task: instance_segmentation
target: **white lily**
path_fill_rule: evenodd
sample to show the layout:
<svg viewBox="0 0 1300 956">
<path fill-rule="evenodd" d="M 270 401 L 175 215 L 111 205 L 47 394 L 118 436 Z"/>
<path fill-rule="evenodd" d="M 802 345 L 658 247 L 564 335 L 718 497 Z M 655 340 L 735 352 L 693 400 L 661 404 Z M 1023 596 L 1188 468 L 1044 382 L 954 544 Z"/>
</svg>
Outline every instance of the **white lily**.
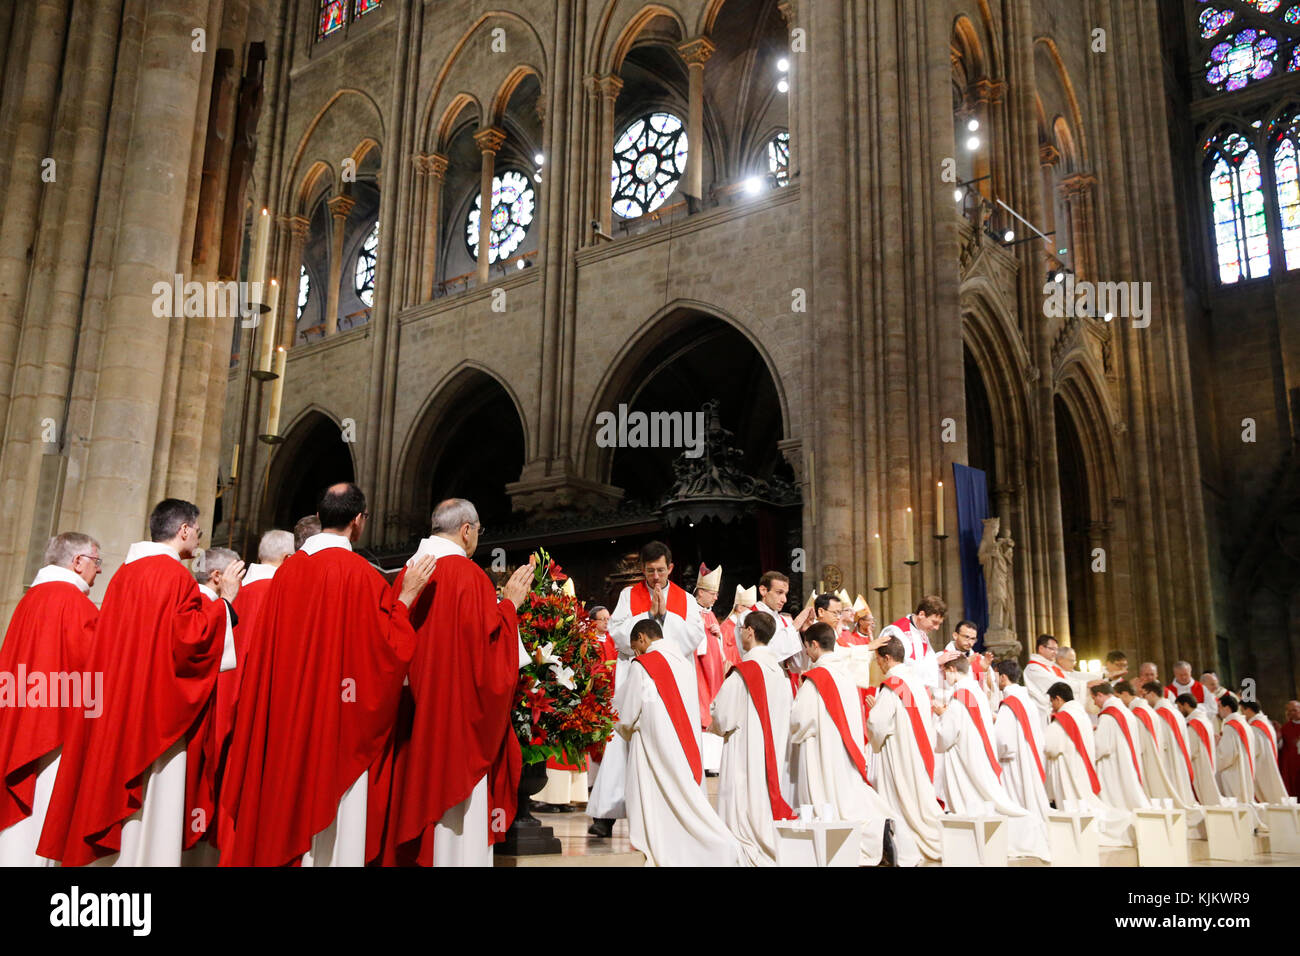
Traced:
<svg viewBox="0 0 1300 956">
<path fill-rule="evenodd" d="M 566 667 L 557 662 L 551 664 L 551 670 L 555 677 L 557 683 L 569 690 L 575 690 L 576 686 L 573 680 L 574 672 L 571 668 Z"/>
<path fill-rule="evenodd" d="M 561 663 L 561 659 L 554 654 L 554 643 L 550 642 L 537 648 L 537 651 L 540 656 L 539 663 L 543 665 Z"/>
</svg>

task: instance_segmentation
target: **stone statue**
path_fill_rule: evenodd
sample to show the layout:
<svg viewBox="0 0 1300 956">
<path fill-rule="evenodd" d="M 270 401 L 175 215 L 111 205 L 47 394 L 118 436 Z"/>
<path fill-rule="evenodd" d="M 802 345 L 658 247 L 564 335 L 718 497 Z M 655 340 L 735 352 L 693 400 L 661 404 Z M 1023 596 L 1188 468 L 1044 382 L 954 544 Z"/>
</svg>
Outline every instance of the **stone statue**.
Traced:
<svg viewBox="0 0 1300 956">
<path fill-rule="evenodd" d="M 1007 535 L 998 536 L 1001 518 L 995 516 L 983 520 L 983 535 L 979 546 L 978 555 L 985 579 L 988 609 L 988 627 L 985 637 L 985 645 L 1000 659 L 1018 654 L 1021 646 L 1014 636 L 1014 591 L 1011 570 L 1015 542 Z"/>
</svg>

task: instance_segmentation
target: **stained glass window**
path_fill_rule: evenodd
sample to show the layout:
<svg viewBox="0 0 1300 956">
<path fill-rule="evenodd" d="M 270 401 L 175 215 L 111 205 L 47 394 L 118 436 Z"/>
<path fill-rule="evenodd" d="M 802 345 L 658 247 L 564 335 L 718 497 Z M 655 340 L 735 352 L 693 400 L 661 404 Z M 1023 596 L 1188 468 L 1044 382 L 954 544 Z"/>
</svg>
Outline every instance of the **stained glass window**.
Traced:
<svg viewBox="0 0 1300 956">
<path fill-rule="evenodd" d="M 381 6 L 382 0 L 356 0 L 354 13 L 354 17 L 359 17 Z"/>
<path fill-rule="evenodd" d="M 1284 23 L 1295 25 L 1300 23 L 1300 4 L 1287 9 L 1283 17 Z"/>
<path fill-rule="evenodd" d="M 1243 278 L 1257 278 L 1269 274 L 1269 243 L 1261 180 L 1261 168 L 1258 154 L 1240 134 L 1231 133 L 1211 143 L 1209 149 L 1214 160 L 1209 179 L 1215 236 L 1221 283 L 1232 284 Z"/>
<path fill-rule="evenodd" d="M 1300 43 L 1293 49 L 1287 69 L 1290 72 L 1300 71 Z"/>
<path fill-rule="evenodd" d="M 489 227 L 490 232 L 489 263 L 507 260 L 520 246 L 534 217 L 535 197 L 533 186 L 522 172 L 510 170 L 494 178 Z M 472 256 L 477 260 L 479 255 L 479 234 L 481 214 L 481 194 L 475 198 L 474 208 L 469 213 L 466 225 L 466 240 Z"/>
<path fill-rule="evenodd" d="M 1245 0 L 1245 2 L 1254 7 L 1262 13 L 1266 14 L 1271 13 L 1281 6 L 1282 0 Z"/>
<path fill-rule="evenodd" d="M 1214 46 L 1206 63 L 1206 81 L 1217 89 L 1232 91 L 1240 89 L 1253 80 L 1261 80 L 1272 74 L 1277 47 L 1277 40 L 1266 32 L 1252 28 L 1243 30 L 1231 36 L 1225 41 Z"/>
<path fill-rule="evenodd" d="M 666 113 L 653 113 L 637 120 L 627 127 L 614 146 L 614 158 L 611 164 L 611 193 L 614 211 L 623 218 L 636 218 L 658 209 L 675 190 L 682 175 L 688 155 L 688 138 L 682 122 L 677 116 Z"/>
<path fill-rule="evenodd" d="M 311 287 L 309 275 L 305 266 L 301 267 L 297 300 L 297 308 L 296 319 L 301 319 L 309 300 L 310 291 Z"/>
<path fill-rule="evenodd" d="M 347 4 L 346 0 L 321 0 L 318 24 L 318 39 L 322 39 L 340 29 L 345 25 Z"/>
<path fill-rule="evenodd" d="M 355 272 L 355 289 L 360 300 L 368 307 L 373 306 L 374 287 L 379 233 L 379 223 L 377 220 L 363 244 L 357 260 Z"/>
<path fill-rule="evenodd" d="M 1276 183 L 1279 213 L 1282 229 L 1282 241 L 1286 270 L 1300 269 L 1300 168 L 1300 114 L 1297 114 L 1280 135 L 1281 139 L 1274 153 L 1274 176 Z"/>
<path fill-rule="evenodd" d="M 1208 7 L 1200 13 L 1199 20 L 1202 37 L 1208 39 L 1216 35 L 1235 18 L 1235 13 L 1230 10 L 1223 10 L 1213 7 Z"/>
<path fill-rule="evenodd" d="M 767 147 L 769 172 L 775 176 L 778 185 L 785 186 L 789 184 L 789 161 L 790 135 L 788 131 L 783 131 L 776 134 L 769 142 Z"/>
</svg>

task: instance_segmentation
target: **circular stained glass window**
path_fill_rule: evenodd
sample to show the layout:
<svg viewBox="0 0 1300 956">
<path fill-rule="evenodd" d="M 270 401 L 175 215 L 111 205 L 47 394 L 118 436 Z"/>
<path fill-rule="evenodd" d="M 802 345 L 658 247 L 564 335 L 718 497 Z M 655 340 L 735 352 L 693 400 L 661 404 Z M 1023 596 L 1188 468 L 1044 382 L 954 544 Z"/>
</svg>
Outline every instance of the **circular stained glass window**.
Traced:
<svg viewBox="0 0 1300 956">
<path fill-rule="evenodd" d="M 1202 11 L 1199 17 L 1200 28 L 1202 37 L 1208 39 L 1216 35 L 1235 18 L 1235 13 L 1230 10 L 1221 10 L 1212 6 Z"/>
<path fill-rule="evenodd" d="M 355 289 L 360 300 L 368 307 L 373 307 L 374 285 L 380 222 L 376 221 L 370 233 L 363 244 L 357 260 L 355 274 Z"/>
<path fill-rule="evenodd" d="M 493 178 L 492 206 L 489 218 L 490 242 L 488 263 L 506 260 L 519 248 L 534 218 L 535 206 L 535 193 L 532 185 L 523 173 L 511 170 Z M 472 257 L 477 260 L 479 255 L 479 232 L 481 213 L 481 195 L 475 197 L 474 207 L 468 215 L 466 226 L 466 240 Z"/>
<path fill-rule="evenodd" d="M 611 172 L 611 194 L 614 211 L 623 218 L 635 218 L 657 210 L 675 191 L 683 173 L 688 155 L 688 138 L 682 122 L 676 115 L 661 112 L 647 115 L 631 123 L 615 143 Z"/>
<path fill-rule="evenodd" d="M 1252 81 L 1261 80 L 1272 74 L 1277 46 L 1277 40 L 1266 32 L 1252 28 L 1240 31 L 1212 48 L 1209 59 L 1206 63 L 1206 81 L 1217 89 L 1232 91 L 1240 89 Z"/>
</svg>

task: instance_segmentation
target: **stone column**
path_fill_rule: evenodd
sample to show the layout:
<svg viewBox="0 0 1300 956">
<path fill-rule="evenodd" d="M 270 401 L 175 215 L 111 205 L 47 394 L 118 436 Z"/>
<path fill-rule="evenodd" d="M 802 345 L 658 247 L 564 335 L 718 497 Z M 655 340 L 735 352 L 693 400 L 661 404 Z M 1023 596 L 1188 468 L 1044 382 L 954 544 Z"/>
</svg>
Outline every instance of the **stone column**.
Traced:
<svg viewBox="0 0 1300 956">
<path fill-rule="evenodd" d="M 788 44 L 785 56 L 789 63 L 789 70 L 786 75 L 789 85 L 789 92 L 787 96 L 787 128 L 790 134 L 789 149 L 788 181 L 792 183 L 796 181 L 796 172 L 799 168 L 797 152 L 800 138 L 797 134 L 797 120 L 798 114 L 797 103 L 802 75 L 798 68 L 801 57 L 788 50 Z M 783 18 L 788 35 L 796 26 L 796 9 L 792 0 L 778 0 L 778 10 Z"/>
<path fill-rule="evenodd" d="M 594 158 L 594 188 L 595 218 L 599 219 L 601 231 L 607 235 L 612 235 L 612 204 L 609 192 L 609 171 L 612 158 L 615 134 L 614 127 L 616 101 L 623 87 L 623 81 L 616 75 L 596 76 L 594 86 L 599 103 L 598 121 L 599 125 L 596 154 Z"/>
<path fill-rule="evenodd" d="M 339 195 L 326 202 L 330 212 L 332 225 L 328 296 L 325 315 L 326 335 L 332 335 L 338 331 L 338 319 L 340 286 L 342 275 L 342 257 L 347 217 L 356 203 L 350 196 Z"/>
<path fill-rule="evenodd" d="M 676 48 L 687 66 L 689 74 L 688 117 L 687 132 L 689 141 L 687 167 L 684 173 L 683 190 L 698 199 L 702 197 L 704 139 L 703 134 L 703 89 L 704 67 L 717 47 L 706 37 L 702 36 L 687 41 Z"/>
<path fill-rule="evenodd" d="M 420 279 L 417 294 L 417 302 L 425 302 L 433 298 L 433 290 L 436 283 L 437 251 L 440 233 L 441 198 L 449 162 L 445 155 L 434 153 L 420 156 L 422 162 L 417 168 L 425 180 L 423 209 L 421 214 L 423 218 L 418 228 L 418 233 L 422 238 L 422 259 L 420 269 Z"/>
<path fill-rule="evenodd" d="M 1063 179 L 1058 187 L 1064 196 L 1068 213 L 1068 229 L 1074 269 L 1078 279 L 1097 281 L 1096 266 L 1096 237 L 1091 212 L 1092 202 L 1097 179 L 1089 174 L 1077 173 Z"/>
<path fill-rule="evenodd" d="M 474 140 L 480 149 L 482 158 L 480 188 L 481 198 L 480 211 L 478 267 L 478 284 L 485 284 L 489 279 L 491 222 L 493 206 L 493 184 L 496 154 L 504 143 L 507 134 L 499 128 L 490 127 L 481 130 L 474 135 Z"/>
<path fill-rule="evenodd" d="M 280 302 L 278 310 L 278 344 L 289 350 L 296 342 L 297 305 L 304 247 L 310 231 L 310 220 L 304 216 L 294 215 L 281 217 L 277 220 L 281 230 L 281 241 L 286 249 L 283 276 L 280 280 Z"/>
<path fill-rule="evenodd" d="M 129 544 L 145 532 L 160 403 L 171 319 L 153 315 L 152 285 L 174 274 L 184 217 L 203 60 L 192 53 L 190 32 L 195 22 L 203 22 L 207 4 L 198 0 L 156 0 L 148 5 L 144 25 L 145 46 L 140 61 L 131 137 L 127 144 L 119 193 L 122 201 L 114 253 L 112 293 L 108 303 L 95 400 L 94 421 L 81 510 L 81 529 L 101 540 L 107 571 L 115 569 Z"/>
</svg>

